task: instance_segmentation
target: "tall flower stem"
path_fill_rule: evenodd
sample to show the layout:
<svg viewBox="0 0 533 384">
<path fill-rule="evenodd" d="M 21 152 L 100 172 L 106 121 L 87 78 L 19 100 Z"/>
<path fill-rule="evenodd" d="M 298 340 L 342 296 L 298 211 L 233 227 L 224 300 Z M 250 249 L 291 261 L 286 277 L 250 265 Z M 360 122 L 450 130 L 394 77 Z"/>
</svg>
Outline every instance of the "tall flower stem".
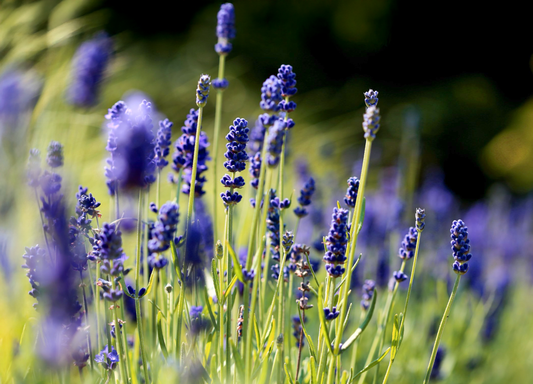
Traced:
<svg viewBox="0 0 533 384">
<path fill-rule="evenodd" d="M 404 326 L 406 314 L 407 313 L 408 305 L 410 297 L 416 269 L 416 264 L 419 252 L 419 247 L 421 239 L 422 231 L 418 230 L 418 234 L 412 268 L 409 285 L 404 308 L 402 320 L 400 326 L 400 333 Z M 391 356 L 384 379 L 383 384 L 387 382 L 394 359 Z M 380 351 L 381 353 L 381 348 Z"/>
<path fill-rule="evenodd" d="M 49 256 L 52 263 L 53 263 L 52 253 L 51 253 L 47 235 L 45 229 L 44 220 L 41 208 L 39 201 L 37 190 L 37 188 L 34 188 L 35 197 L 39 212 L 41 221 L 41 227 L 43 231 L 44 238 L 46 243 Z"/>
<path fill-rule="evenodd" d="M 389 322 L 392 309 L 399 285 L 399 282 L 395 282 L 393 290 L 388 295 L 384 313 L 381 319 L 379 327 L 377 332 L 376 337 L 379 341 L 378 351 L 378 356 L 380 355 L 384 344 L 387 326 Z M 374 383 L 377 383 L 377 379 L 379 374 L 379 362 L 376 366 L 376 373 L 373 380 Z M 400 271 L 402 273 L 405 269 L 406 261 L 407 260 L 403 259 L 401 264 Z M 373 352 L 369 356 L 370 359 L 369 364 L 372 360 Z"/>
<path fill-rule="evenodd" d="M 141 313 L 140 300 L 138 297 L 138 293 L 141 287 L 140 280 L 140 272 L 141 262 L 140 258 L 141 252 L 141 247 L 142 209 L 143 193 L 141 189 L 139 193 L 138 211 L 137 230 L 137 245 L 136 256 L 135 273 L 136 295 L 135 302 L 137 322 L 140 346 L 144 378 L 146 384 L 150 383 L 147 371 L 147 361 L 145 351 L 145 347 L 142 328 L 143 328 Z M 145 274 L 148 274 L 148 269 L 145 269 Z"/>
<path fill-rule="evenodd" d="M 161 180 L 161 171 L 158 167 L 157 172 L 156 191 L 156 204 L 159 210 L 160 206 L 160 198 Z"/>
<path fill-rule="evenodd" d="M 213 181 L 217 178 L 218 151 L 221 121 L 223 94 L 224 89 L 221 88 L 217 89 L 215 110 L 214 131 L 213 154 Z M 218 200 L 217 187 L 217 183 L 213 182 L 213 213 L 214 246 L 216 246 L 216 242 L 218 238 L 217 227 L 217 204 Z M 223 80 L 225 69 L 225 59 L 226 55 L 219 55 L 219 63 L 218 78 Z"/>
<path fill-rule="evenodd" d="M 90 326 L 89 320 L 88 307 L 84 281 L 82 272 L 83 271 L 79 270 L 80 276 L 82 291 L 83 298 L 85 310 L 85 315 L 87 326 Z M 93 360 L 93 356 L 91 338 L 90 331 L 88 331 L 88 337 L 87 337 L 90 359 L 90 363 L 91 369 L 94 369 Z"/>
<path fill-rule="evenodd" d="M 246 329 L 246 342 L 244 351 L 245 355 L 245 383 L 251 383 L 252 367 L 252 358 L 251 354 L 252 348 L 252 331 L 255 318 L 255 314 L 260 276 L 261 275 L 260 270 L 261 260 L 265 243 L 262 238 L 266 232 L 266 219 L 269 205 L 265 196 L 265 200 L 263 204 L 263 211 L 261 219 L 261 224 L 259 236 L 259 248 L 254 261 L 254 267 L 256 272 L 253 283 L 251 306 L 251 308 Z M 266 187 L 267 193 L 270 188 L 271 180 L 271 169 L 266 169 Z M 246 282 L 245 287 L 245 296 L 249 291 L 249 282 Z M 256 208 L 260 208 L 260 202 L 256 201 Z"/>
<path fill-rule="evenodd" d="M 358 227 L 357 229 L 359 218 L 361 214 L 368 171 L 372 145 L 372 140 L 367 139 L 366 141 L 362 167 L 360 183 L 355 208 L 355 213 L 352 218 L 350 240 L 347 274 L 345 283 L 341 288 L 341 295 L 343 304 L 341 310 L 341 314 L 337 319 L 337 331 L 335 336 L 334 353 L 338 354 L 341 341 L 344 329 L 345 320 L 347 311 L 348 295 L 350 288 L 352 274 L 351 271 L 354 259 L 356 245 L 357 243 Z M 331 368 L 328 375 L 328 384 L 333 384 L 335 369 Z M 340 370 L 341 366 L 336 368 Z"/>
<path fill-rule="evenodd" d="M 119 219 L 120 217 L 119 200 L 118 185 L 115 189 L 114 197 L 115 201 L 115 219 Z"/>
<path fill-rule="evenodd" d="M 127 384 L 128 382 L 128 378 L 126 366 L 126 360 L 127 358 L 125 354 L 122 341 L 120 325 L 118 315 L 118 311 L 119 309 L 116 301 L 112 306 L 112 310 L 114 322 L 115 330 L 115 335 L 116 343 L 120 359 L 119 363 L 122 377 L 122 381 Z M 113 289 L 115 289 L 115 283 L 113 278 Z"/>
<path fill-rule="evenodd" d="M 259 181 L 255 201 L 255 206 L 253 214 L 252 223 L 248 245 L 246 264 L 246 270 L 249 271 L 252 265 L 253 248 L 256 243 L 257 229 L 259 219 L 261 212 L 261 203 L 264 196 L 265 200 L 263 204 L 267 205 L 267 202 L 269 190 L 264 188 L 265 187 L 265 183 L 267 164 L 266 156 L 267 138 L 268 134 L 265 134 L 263 142 L 261 157 L 261 164 Z M 262 240 L 259 236 L 257 240 Z"/>
<path fill-rule="evenodd" d="M 197 128 L 195 138 L 195 144 L 193 158 L 193 165 L 191 175 L 191 187 L 189 193 L 189 198 L 187 215 L 186 230 L 185 234 L 187 244 L 189 241 L 189 227 L 192 221 L 192 217 L 193 213 L 194 205 L 197 170 L 198 165 L 199 145 L 203 115 L 203 111 L 204 107 L 200 106 L 198 111 L 198 115 Z"/>
<path fill-rule="evenodd" d="M 287 349 L 289 360 L 289 366 L 290 364 L 290 343 L 287 330 L 286 322 L 284 322 L 285 303 L 284 290 L 284 281 L 282 280 L 279 288 L 278 305 L 278 330 L 277 334 L 285 333 L 284 342 L 284 347 L 281 352 L 281 361 L 284 362 L 284 351 Z M 281 140 L 283 140 L 281 154 L 280 152 L 279 175 L 279 183 L 278 187 L 279 191 L 278 195 L 281 201 L 283 200 L 284 182 L 285 147 L 286 145 L 286 133 Z M 283 278 L 283 271 L 286 258 L 287 255 L 283 246 L 284 222 L 283 218 L 284 210 L 280 210 L 279 219 L 279 249 L 281 250 L 282 256 L 280 262 L 280 278 Z M 279 369 L 279 375 L 281 381 L 284 373 L 284 368 L 283 364 L 280 364 Z M 290 114 L 286 111 L 284 119 L 286 123 Z M 288 102 L 289 98 L 285 96 L 285 101 Z M 293 287 L 289 286 L 289 290 Z"/>
<path fill-rule="evenodd" d="M 95 291 L 94 298 L 95 296 L 95 302 L 96 324 L 96 331 L 97 345 L 98 351 L 102 351 L 102 344 L 103 340 L 100 334 L 101 330 L 100 325 L 100 312 L 101 308 L 100 303 L 100 295 L 98 291 Z M 95 261 L 96 271 L 96 282 L 98 282 L 100 277 L 100 269 L 98 265 L 98 261 Z"/>
<path fill-rule="evenodd" d="M 224 286 L 224 274 L 226 262 L 227 252 L 227 243 L 224 247 L 223 254 L 222 258 L 219 261 L 218 271 L 219 275 L 219 291 L 222 296 L 217 298 L 219 307 L 218 315 L 219 319 L 218 321 L 219 327 L 219 336 L 218 355 L 220 371 L 220 379 L 221 383 L 224 383 L 224 376 L 225 372 L 224 368 L 224 336 L 225 332 L 224 315 L 224 307 L 223 292 L 225 291 Z M 225 216 L 224 235 L 225 235 L 224 240 L 226 240 L 226 236 L 229 219 L 229 213 L 227 209 L 226 210 Z"/>
<path fill-rule="evenodd" d="M 270 188 L 270 176 L 271 172 L 267 172 L 266 150 L 267 136 L 265 133 L 262 150 L 261 159 L 261 164 L 259 180 L 253 212 L 252 224 L 250 230 L 246 262 L 246 270 L 250 271 L 252 266 L 253 250 L 256 243 L 256 235 L 261 248 L 263 242 L 262 237 L 266 230 L 266 218 L 263 220 L 259 234 L 257 232 L 257 228 L 261 214 L 261 205 L 263 200 L 263 209 L 269 205 L 267 201 L 268 197 L 268 188 Z M 251 348 L 252 324 L 251 320 L 255 314 L 247 311 L 247 302 L 245 299 L 244 306 L 245 304 L 244 316 L 248 316 L 243 325 L 243 332 L 246 336 L 244 348 L 245 370 L 245 375 L 249 375 L 249 370 L 245 367 L 251 367 L 251 357 L 248 352 Z M 259 286 L 259 280 L 256 278 L 262 274 L 258 270 L 254 279 L 254 286 Z M 244 287 L 244 292 L 249 292 L 249 282 L 245 282 Z M 266 286 L 267 275 L 265 273 L 263 287 Z M 265 193 L 265 180 L 268 179 L 268 185 Z M 258 257 L 260 261 L 262 256 L 262 249 Z"/>
<path fill-rule="evenodd" d="M 456 278 L 454 286 L 448 302 L 443 316 L 440 323 L 439 327 L 433 347 L 425 378 L 423 384 L 427 384 L 430 382 L 430 378 L 431 374 L 442 335 L 445 326 L 451 309 L 451 306 L 455 298 L 458 288 L 461 275 L 459 273 Z"/>
<path fill-rule="evenodd" d="M 323 372 L 325 372 L 325 368 L 326 364 L 328 347 L 327 348 L 325 337 L 322 337 L 322 333 L 327 331 L 320 326 L 319 340 L 319 344 L 318 351 L 320 355 L 319 364 L 319 369 L 317 379 L 318 381 L 322 376 Z M 333 278 L 328 275 L 326 277 L 326 288 L 324 296 L 324 302 L 326 302 L 328 307 L 331 308 L 333 300 Z"/>
</svg>

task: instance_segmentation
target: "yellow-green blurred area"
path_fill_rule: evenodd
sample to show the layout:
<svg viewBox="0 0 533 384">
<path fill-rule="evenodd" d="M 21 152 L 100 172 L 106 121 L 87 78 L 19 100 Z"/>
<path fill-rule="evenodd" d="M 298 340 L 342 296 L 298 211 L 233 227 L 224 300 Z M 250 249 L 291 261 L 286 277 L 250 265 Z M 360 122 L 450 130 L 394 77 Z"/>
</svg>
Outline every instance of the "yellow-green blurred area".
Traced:
<svg viewBox="0 0 533 384">
<path fill-rule="evenodd" d="M 288 180 L 297 192 L 296 164 L 304 158 L 313 176 L 325 184 L 324 203 L 332 196 L 343 197 L 346 179 L 360 170 L 353 165 L 361 160 L 364 142 L 361 124 L 364 111 L 363 92 L 371 88 L 379 91 L 382 125 L 375 143 L 371 167 L 378 171 L 411 160 L 407 194 L 422 184 L 428 168 L 442 168 L 447 186 L 466 202 L 482 198 L 493 184 L 502 184 L 514 194 L 525 195 L 533 190 L 533 109 L 530 44 L 520 42 L 529 32 L 525 13 L 515 9 L 469 12 L 458 1 L 440 5 L 443 9 L 432 12 L 425 3 L 388 0 L 368 1 L 239 1 L 235 1 L 237 36 L 226 62 L 226 77 L 231 85 L 224 93 L 222 135 L 236 116 L 249 119 L 251 127 L 260 112 L 260 84 L 283 64 L 291 64 L 296 72 L 299 92 L 293 99 L 299 106 L 292 116 L 297 124 L 288 137 Z M 0 357 L 0 383 L 24 382 L 24 373 L 32 360 L 32 342 L 36 336 L 22 330 L 36 316 L 24 271 L 18 268 L 25 247 L 41 242 L 42 231 L 33 191 L 25 185 L 24 169 L 30 147 L 44 151 L 52 139 L 64 144 L 63 191 L 72 208 L 77 185 L 87 186 L 102 204 L 103 221 L 108 219 L 111 207 L 103 170 L 107 154 L 104 115 L 115 102 L 140 92 L 153 102 L 158 115 L 174 121 L 173 140 L 177 138 L 188 111 L 195 106 L 195 86 L 202 72 L 217 77 L 218 57 L 214 50 L 217 2 L 151 2 L 139 4 L 125 1 L 44 0 L 36 1 L 0 0 L 0 77 L 10 71 L 20 72 L 27 101 L 15 126 L 0 126 L 0 229 L 10 261 L 10 273 L 0 274 Z M 501 331 L 488 348 L 478 339 L 485 307 L 468 295 L 456 301 L 443 342 L 450 349 L 442 371 L 443 383 L 498 384 L 504 382 L 529 383 L 533 363 L 530 351 L 533 347 L 530 287 L 522 282 L 516 285 L 500 324 Z M 391 383 L 419 383 L 431 350 L 426 336 L 446 304 L 446 286 L 431 287 L 429 296 L 415 298 L 406 332 L 408 336 L 396 362 Z M 66 93 L 71 80 L 72 57 L 79 45 L 104 29 L 114 41 L 113 53 L 100 88 L 98 104 L 86 110 L 68 105 Z M 203 129 L 212 141 L 215 102 L 211 97 L 205 110 Z M 174 187 L 163 181 L 162 200 L 174 198 Z M 371 335 L 364 336 L 359 347 L 362 355 L 371 343 Z M 136 201 L 124 200 L 124 209 L 133 216 Z M 376 171 L 370 175 L 370 190 L 377 185 Z M 134 245 L 126 240 L 125 253 L 133 255 Z M 204 198 L 211 210 L 211 189 Z M 205 175 L 213 183 L 211 168 Z M 219 214 L 219 229 L 224 224 Z M 219 154 L 225 149 L 221 140 Z"/>
</svg>

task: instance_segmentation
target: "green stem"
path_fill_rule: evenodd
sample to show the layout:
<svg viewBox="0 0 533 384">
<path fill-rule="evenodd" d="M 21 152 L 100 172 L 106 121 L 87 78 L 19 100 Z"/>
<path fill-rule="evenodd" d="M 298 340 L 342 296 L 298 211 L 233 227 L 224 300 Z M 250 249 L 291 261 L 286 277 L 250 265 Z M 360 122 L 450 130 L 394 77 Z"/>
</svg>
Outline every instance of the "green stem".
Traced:
<svg viewBox="0 0 533 384">
<path fill-rule="evenodd" d="M 189 192 L 189 199 L 187 217 L 186 234 L 187 238 L 186 241 L 189 242 L 188 230 L 190 225 L 192 221 L 192 216 L 194 207 L 195 191 L 195 187 L 197 172 L 198 161 L 199 147 L 199 141 L 201 132 L 201 128 L 203 116 L 203 111 L 204 107 L 199 107 L 198 111 L 198 115 L 197 128 L 195 138 L 195 144 L 193 158 L 193 166 L 191 174 L 191 186 Z"/>
<path fill-rule="evenodd" d="M 431 374 L 435 360 L 438 347 L 439 347 L 441 337 L 451 309 L 451 306 L 453 302 L 458 289 L 460 279 L 461 275 L 459 273 L 456 278 L 454 286 L 448 302 L 443 316 L 436 337 L 425 377 L 424 384 L 429 384 Z"/>
<path fill-rule="evenodd" d="M 90 359 L 90 363 L 91 369 L 94 369 L 93 360 L 93 355 L 91 339 L 90 330 L 90 325 L 89 318 L 87 301 L 85 289 L 85 284 L 83 278 L 82 272 L 81 270 L 79 271 L 80 275 L 81 284 L 85 311 L 85 316 L 87 325 L 89 329 L 87 337 Z"/>
<path fill-rule="evenodd" d="M 348 295 L 350 288 L 352 274 L 351 269 L 354 260 L 355 250 L 357 242 L 358 228 L 357 228 L 360 215 L 361 215 L 362 206 L 367 178 L 372 145 L 372 141 L 367 139 L 365 144 L 365 148 L 358 194 L 356 200 L 355 213 L 352 219 L 351 229 L 352 231 L 350 238 L 351 238 L 349 249 L 348 266 L 348 273 L 346 277 L 346 281 L 341 290 L 342 301 L 344 304 L 341 309 L 341 315 L 337 318 L 338 330 L 335 336 L 334 353 L 338 353 L 344 329 L 345 320 L 348 304 Z M 332 383 L 334 379 L 334 372 L 330 367 L 330 372 L 328 375 L 328 383 Z M 342 367 L 336 367 L 339 369 Z"/>
<path fill-rule="evenodd" d="M 160 198 L 161 180 L 161 171 L 158 167 L 157 172 L 156 193 L 156 204 L 158 209 L 160 209 Z"/>
<path fill-rule="evenodd" d="M 403 329 L 409 301 L 415 273 L 416 269 L 416 264 L 419 252 L 419 246 L 422 232 L 418 230 L 418 235 L 413 263 L 408 290 L 405 303 L 402 320 L 399 327 L 400 331 Z M 383 383 L 384 384 L 387 382 L 394 359 L 393 360 L 391 356 L 387 370 L 385 376 Z M 381 348 L 380 351 L 381 353 Z"/>
<path fill-rule="evenodd" d="M 125 360 L 126 360 L 122 343 L 121 331 L 120 326 L 118 315 L 118 306 L 116 302 L 111 306 L 113 307 L 112 311 L 114 320 L 115 330 L 115 335 L 118 352 L 120 359 L 119 363 L 123 382 L 128 384 L 128 379 Z M 115 284 L 113 278 L 113 287 L 115 290 Z"/>
<path fill-rule="evenodd" d="M 101 308 L 100 303 L 100 295 L 98 291 L 95 291 L 94 298 L 95 296 L 95 304 L 96 322 L 97 331 L 96 329 L 97 344 L 98 351 L 99 353 L 102 349 L 102 338 L 100 334 L 101 330 L 100 325 L 100 312 Z M 98 263 L 98 261 L 95 261 L 96 273 L 96 282 L 98 282 L 100 277 L 100 269 Z"/>
<path fill-rule="evenodd" d="M 328 346 L 326 345 L 326 341 L 325 337 L 321 337 L 323 332 L 326 332 L 326 329 L 320 329 L 319 348 L 318 353 L 320 354 L 318 375 L 317 380 L 321 380 L 322 375 L 325 371 L 325 369 L 327 358 Z M 327 279 L 325 295 L 324 300 L 329 308 L 332 308 L 333 296 L 334 279 L 327 275 Z"/>
<path fill-rule="evenodd" d="M 224 337 L 225 333 L 224 314 L 224 280 L 226 260 L 227 256 L 228 250 L 227 244 L 224 244 L 223 253 L 223 257 L 219 261 L 219 290 L 221 297 L 218 298 L 219 311 L 219 353 L 218 353 L 220 372 L 220 377 L 221 383 L 224 383 L 224 376 L 225 372 L 224 367 Z M 227 235 L 229 223 L 229 210 L 230 209 L 226 208 L 225 216 L 224 237 L 224 241 L 227 241 Z"/>
<path fill-rule="evenodd" d="M 136 294 L 137 296 L 141 287 L 140 280 L 140 270 L 141 262 L 140 258 L 141 252 L 141 237 L 142 215 L 142 209 L 143 193 L 140 189 L 139 196 L 138 207 L 137 230 L 137 246 L 136 255 L 135 274 Z M 143 366 L 143 371 L 145 383 L 149 384 L 149 377 L 147 371 L 147 361 L 145 351 L 145 344 L 144 344 L 142 328 L 143 328 L 142 321 L 140 303 L 140 299 L 136 297 L 135 301 L 137 324 L 139 336 L 141 355 Z M 148 269 L 146 268 L 144 273 L 148 275 Z"/>
<path fill-rule="evenodd" d="M 216 103 L 215 110 L 214 130 L 213 153 L 213 180 L 217 180 L 218 175 L 217 171 L 219 139 L 221 122 L 222 109 L 223 93 L 223 89 L 217 89 Z M 213 181 L 213 218 L 214 242 L 214 247 L 216 247 L 216 242 L 218 238 L 217 227 L 217 204 L 218 200 L 217 187 L 217 183 Z M 225 61 L 225 55 L 219 55 L 219 64 L 218 79 L 224 79 Z"/>
<path fill-rule="evenodd" d="M 404 307 L 403 318 L 400 327 L 401 330 L 403 326 L 405 321 L 407 311 L 413 283 L 416 269 L 416 265 L 418 257 L 419 251 L 419 247 L 421 239 L 422 232 L 418 230 L 418 236 L 416 244 L 415 253 L 413 261 L 412 271 L 411 272 L 410 281 L 406 298 L 405 306 Z"/>
<path fill-rule="evenodd" d="M 379 335 L 378 357 L 381 353 L 385 340 L 386 332 L 395 298 L 399 287 L 399 283 L 395 282 L 393 290 L 388 296 L 385 315 L 381 320 L 381 323 L 378 331 Z M 376 373 L 373 380 L 373 384 L 377 383 L 377 379 L 379 374 L 379 362 L 376 366 Z M 406 263 L 406 259 L 403 259 L 400 268 L 400 272 L 404 271 Z"/>
<path fill-rule="evenodd" d="M 394 301 L 399 285 L 396 281 L 393 290 L 389 292 L 382 317 L 379 320 L 378 324 L 378 328 L 365 363 L 365 366 L 369 365 L 374 359 L 375 352 L 379 344 L 378 356 L 383 347 L 386 328 L 390 318 L 390 315 Z M 357 384 L 363 384 L 367 375 L 369 371 L 365 371 L 361 376 Z M 400 269 L 401 272 L 403 272 L 405 268 L 406 260 L 403 260 Z M 378 369 L 376 367 L 376 377 L 378 373 Z"/>
<path fill-rule="evenodd" d="M 259 236 L 259 247 L 256 258 L 254 261 L 254 265 L 256 273 L 254 279 L 252 293 L 252 304 L 248 319 L 245 329 L 246 333 L 246 342 L 244 351 L 245 361 L 245 383 L 251 383 L 252 367 L 252 334 L 257 298 L 257 294 L 259 286 L 260 274 L 260 263 L 264 247 L 265 241 L 263 241 L 263 237 L 266 232 L 266 218 L 269 205 L 266 198 L 264 203 Z M 271 170 L 267 169 L 266 181 L 267 193 L 271 183 Z M 249 282 L 245 282 L 245 296 L 249 291 Z M 260 201 L 256 201 L 256 208 L 260 209 Z M 279 278 L 283 278 L 281 274 Z"/>
</svg>

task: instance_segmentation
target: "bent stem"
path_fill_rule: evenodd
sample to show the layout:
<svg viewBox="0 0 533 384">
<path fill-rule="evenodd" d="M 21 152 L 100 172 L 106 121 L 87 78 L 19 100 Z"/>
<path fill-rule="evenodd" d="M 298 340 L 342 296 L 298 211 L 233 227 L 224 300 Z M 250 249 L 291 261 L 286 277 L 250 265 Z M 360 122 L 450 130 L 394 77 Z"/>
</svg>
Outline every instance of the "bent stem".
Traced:
<svg viewBox="0 0 533 384">
<path fill-rule="evenodd" d="M 349 266 L 345 284 L 341 288 L 342 303 L 346 303 L 341 307 L 341 315 L 337 318 L 337 322 L 334 348 L 333 350 L 335 354 L 338 354 L 341 341 L 344 329 L 347 310 L 348 294 L 350 290 L 351 278 L 351 267 L 353 264 L 358 233 L 358 222 L 361 214 L 367 177 L 370 157 L 372 145 L 372 141 L 367 139 L 365 145 L 363 161 L 359 189 L 356 201 L 355 209 L 355 213 L 352 217 L 348 264 L 346 264 Z M 334 380 L 334 374 L 335 370 L 330 367 L 327 383 L 332 384 Z M 335 366 L 334 362 L 332 360 L 332 366 Z M 340 366 L 336 368 L 340 371 Z"/>
<path fill-rule="evenodd" d="M 222 109 L 223 89 L 217 89 L 214 126 L 213 159 L 213 181 L 217 179 L 218 150 Z M 217 183 L 213 182 L 213 214 L 214 242 L 213 246 L 216 248 L 216 242 L 218 238 L 217 227 L 217 197 L 218 199 L 217 190 Z M 219 55 L 219 64 L 218 79 L 224 79 L 225 61 L 225 55 Z"/>
<path fill-rule="evenodd" d="M 139 336 L 141 355 L 143 366 L 143 372 L 145 383 L 150 383 L 147 371 L 147 363 L 145 351 L 145 347 L 143 338 L 141 310 L 140 305 L 140 298 L 139 300 L 138 295 L 140 288 L 140 270 L 141 262 L 140 258 L 141 252 L 141 241 L 142 211 L 142 207 L 143 193 L 140 189 L 139 196 L 138 209 L 137 232 L 137 246 L 135 270 L 135 279 L 136 291 L 135 306 L 136 310 L 137 324 Z M 144 273 L 148 275 L 148 269 L 146 268 Z"/>
<path fill-rule="evenodd" d="M 198 163 L 199 147 L 199 140 L 201 132 L 201 128 L 203 115 L 203 107 L 199 107 L 197 127 L 195 139 L 195 143 L 193 159 L 193 166 L 191 174 L 191 187 L 189 191 L 189 199 L 187 215 L 186 233 L 185 231 L 186 238 L 186 242 L 190 241 L 189 240 L 188 231 L 190 224 L 192 221 L 192 217 L 194 205 L 196 180 Z"/>
<path fill-rule="evenodd" d="M 254 323 L 258 289 L 260 285 L 259 282 L 261 276 L 260 269 L 261 262 L 265 241 L 263 238 L 266 231 L 266 218 L 269 205 L 266 200 L 267 200 L 266 196 L 263 205 L 263 209 L 261 225 L 259 235 L 259 247 L 254 264 L 255 270 L 257 271 L 254 277 L 252 293 L 251 307 L 246 328 L 245 327 L 246 332 L 245 357 L 245 382 L 247 383 L 251 382 L 252 370 L 252 358 L 251 354 L 252 348 L 252 331 Z M 266 169 L 266 184 L 267 194 L 271 183 L 271 169 Z M 256 206 L 258 212 L 261 209 L 260 202 L 256 201 Z M 248 291 L 249 282 L 245 282 L 245 293 L 249 292 Z"/>
<path fill-rule="evenodd" d="M 416 264 L 419 252 L 419 246 L 421 239 L 422 232 L 418 230 L 418 235 L 413 263 L 407 295 L 402 318 L 399 329 L 400 329 L 400 335 L 404 326 L 406 314 L 407 313 L 408 305 L 410 297 L 416 269 Z M 389 363 L 384 379 L 383 384 L 387 382 L 390 372 L 394 360 L 391 355 Z M 400 345 L 397 349 L 399 350 Z"/>
<path fill-rule="evenodd" d="M 458 288 L 461 275 L 459 273 L 456 278 L 454 286 L 448 302 L 437 333 L 427 370 L 424 382 L 424 384 L 429 384 L 431 374 L 435 360 L 436 356 L 437 350 L 439 346 L 443 331 L 450 313 L 452 303 L 453 303 Z"/>
</svg>

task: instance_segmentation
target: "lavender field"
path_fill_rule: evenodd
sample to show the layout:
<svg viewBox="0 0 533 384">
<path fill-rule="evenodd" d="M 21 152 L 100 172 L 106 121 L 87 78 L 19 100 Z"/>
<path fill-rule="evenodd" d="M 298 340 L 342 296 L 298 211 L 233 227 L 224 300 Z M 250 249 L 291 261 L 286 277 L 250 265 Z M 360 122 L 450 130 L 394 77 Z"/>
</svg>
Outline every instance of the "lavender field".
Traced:
<svg viewBox="0 0 533 384">
<path fill-rule="evenodd" d="M 192 10 L 176 16 L 158 9 L 127 7 L 120 1 L 43 0 L 37 1 L 0 1 L 0 289 L 0 384 L 31 383 L 154 383 L 473 384 L 530 383 L 533 370 L 533 151 L 533 109 L 529 61 L 511 55 L 503 71 L 515 81 L 525 72 L 524 87 L 515 92 L 487 68 L 442 74 L 404 69 L 404 53 L 396 57 L 396 33 L 409 35 L 409 27 L 394 22 L 405 10 L 401 5 L 340 1 L 327 6 L 318 2 L 194 4 Z M 448 45 L 435 36 L 435 50 L 446 52 Z M 475 62 L 476 52 L 464 58 L 464 69 Z M 433 47 L 422 54 L 431 57 Z"/>
</svg>

